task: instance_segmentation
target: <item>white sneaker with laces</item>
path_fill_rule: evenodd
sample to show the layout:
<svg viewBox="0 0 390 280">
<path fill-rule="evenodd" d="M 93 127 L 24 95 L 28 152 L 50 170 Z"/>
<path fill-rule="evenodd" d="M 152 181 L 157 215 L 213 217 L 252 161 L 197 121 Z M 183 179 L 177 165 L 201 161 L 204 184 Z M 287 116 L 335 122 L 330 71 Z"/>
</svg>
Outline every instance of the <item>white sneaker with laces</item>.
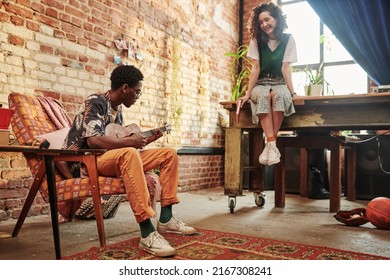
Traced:
<svg viewBox="0 0 390 280">
<path fill-rule="evenodd" d="M 268 164 L 269 166 L 280 162 L 280 153 L 276 145 L 276 141 L 272 141 L 268 143 L 269 145 L 268 162 Z"/>
<path fill-rule="evenodd" d="M 259 162 L 264 165 L 267 165 L 268 164 L 269 150 L 270 146 L 269 148 L 269 143 L 266 143 L 263 151 L 260 155 L 259 158 Z"/>
<path fill-rule="evenodd" d="M 272 142 L 268 142 L 270 143 L 270 147 L 274 148 L 275 149 L 278 156 L 280 157 L 281 156 L 280 152 L 277 147 L 276 142 L 277 141 L 270 141 Z"/>
<path fill-rule="evenodd" d="M 139 248 L 142 249 L 151 254 L 160 257 L 166 257 L 175 255 L 176 251 L 170 244 L 167 240 L 156 231 L 155 231 L 151 233 L 145 238 L 141 238 L 139 244 Z"/>
<path fill-rule="evenodd" d="M 192 235 L 198 232 L 195 228 L 188 226 L 183 222 L 174 217 L 173 217 L 166 223 L 164 223 L 158 222 L 157 227 L 157 231 L 162 234 L 168 233 L 172 233 L 186 235 Z"/>
</svg>

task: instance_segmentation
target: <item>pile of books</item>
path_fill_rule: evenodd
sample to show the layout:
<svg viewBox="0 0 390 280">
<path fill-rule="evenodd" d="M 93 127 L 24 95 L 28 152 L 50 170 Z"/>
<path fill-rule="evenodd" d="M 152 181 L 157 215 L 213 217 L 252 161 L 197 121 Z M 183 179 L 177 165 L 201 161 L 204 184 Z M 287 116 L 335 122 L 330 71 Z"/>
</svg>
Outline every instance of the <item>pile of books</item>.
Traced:
<svg viewBox="0 0 390 280">
<path fill-rule="evenodd" d="M 390 85 L 378 85 L 380 86 L 372 87 L 373 92 L 377 93 L 386 92 L 390 92 Z"/>
</svg>

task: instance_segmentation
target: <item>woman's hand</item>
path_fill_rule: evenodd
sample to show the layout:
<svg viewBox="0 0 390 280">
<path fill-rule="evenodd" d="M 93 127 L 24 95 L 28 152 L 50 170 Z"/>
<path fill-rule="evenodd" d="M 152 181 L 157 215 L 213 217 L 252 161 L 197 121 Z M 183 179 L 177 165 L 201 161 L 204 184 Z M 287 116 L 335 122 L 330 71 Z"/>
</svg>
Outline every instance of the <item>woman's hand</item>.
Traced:
<svg viewBox="0 0 390 280">
<path fill-rule="evenodd" d="M 250 100 L 250 95 L 246 94 L 246 95 L 239 98 L 236 102 L 237 106 L 239 103 L 237 102 L 240 102 L 240 107 L 242 108 L 247 101 L 248 103 L 249 98 Z"/>
</svg>

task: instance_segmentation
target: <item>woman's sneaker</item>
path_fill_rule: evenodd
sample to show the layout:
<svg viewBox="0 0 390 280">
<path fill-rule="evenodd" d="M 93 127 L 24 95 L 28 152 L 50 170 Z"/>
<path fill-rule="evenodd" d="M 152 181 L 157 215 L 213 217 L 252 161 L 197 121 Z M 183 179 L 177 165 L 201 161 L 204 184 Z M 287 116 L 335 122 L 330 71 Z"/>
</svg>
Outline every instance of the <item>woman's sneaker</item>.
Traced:
<svg viewBox="0 0 390 280">
<path fill-rule="evenodd" d="M 272 141 L 266 144 L 269 145 L 268 161 L 268 165 L 272 165 L 280 162 L 280 156 L 281 156 L 279 151 L 276 145 L 276 141 Z"/>
<path fill-rule="evenodd" d="M 264 148 L 263 152 L 260 154 L 259 158 L 259 162 L 264 165 L 267 165 L 268 164 L 269 150 L 269 143 L 267 143 Z"/>
<path fill-rule="evenodd" d="M 167 240 L 156 231 L 155 231 L 151 233 L 145 238 L 141 238 L 139 244 L 139 248 L 144 250 L 149 253 L 159 257 L 166 257 L 175 255 L 176 251 L 170 244 Z"/>
</svg>

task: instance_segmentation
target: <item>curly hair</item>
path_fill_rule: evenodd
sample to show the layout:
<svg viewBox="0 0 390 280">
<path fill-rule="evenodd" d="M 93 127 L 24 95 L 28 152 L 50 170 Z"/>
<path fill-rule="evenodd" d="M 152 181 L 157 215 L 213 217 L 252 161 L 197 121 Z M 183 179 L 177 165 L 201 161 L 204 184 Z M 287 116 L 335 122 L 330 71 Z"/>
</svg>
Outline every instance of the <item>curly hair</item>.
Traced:
<svg viewBox="0 0 390 280">
<path fill-rule="evenodd" d="M 111 89 L 115 90 L 122 86 L 122 85 L 126 84 L 131 87 L 132 87 L 136 86 L 139 82 L 143 80 L 143 75 L 139 69 L 132 65 L 120 65 L 113 70 L 111 74 L 110 81 L 111 79 Z"/>
<path fill-rule="evenodd" d="M 271 2 L 267 3 L 264 3 L 260 5 L 253 8 L 250 18 L 247 25 L 252 38 L 257 38 L 255 39 L 263 45 L 267 43 L 269 39 L 267 35 L 261 28 L 259 22 L 259 15 L 263 12 L 268 11 L 269 13 L 277 22 L 274 32 L 277 40 L 281 40 L 284 30 L 287 28 L 286 17 L 279 6 L 277 6 Z"/>
</svg>

